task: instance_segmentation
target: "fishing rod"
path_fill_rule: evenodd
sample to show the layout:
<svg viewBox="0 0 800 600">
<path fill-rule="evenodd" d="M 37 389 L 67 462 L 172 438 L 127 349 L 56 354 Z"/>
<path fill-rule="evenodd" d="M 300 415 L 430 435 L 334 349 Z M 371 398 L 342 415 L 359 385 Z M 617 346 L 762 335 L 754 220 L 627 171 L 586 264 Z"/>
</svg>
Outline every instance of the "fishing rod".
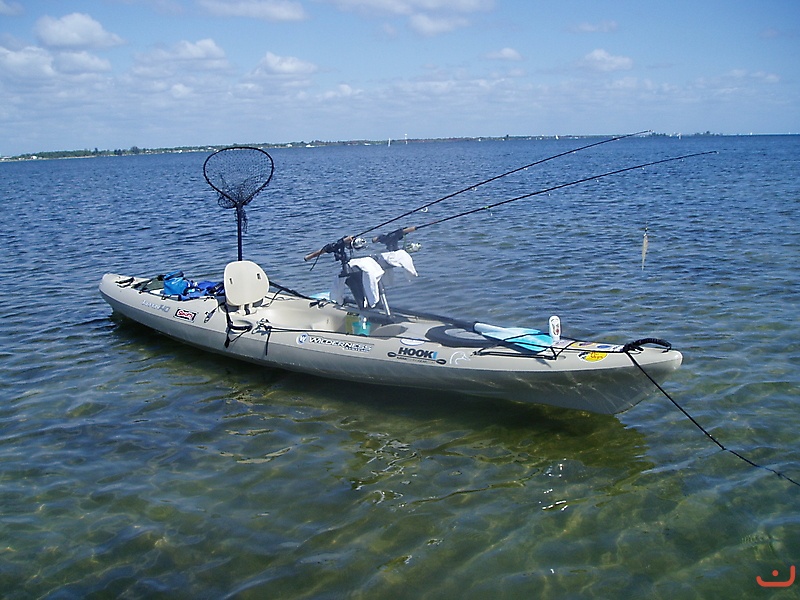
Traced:
<svg viewBox="0 0 800 600">
<path fill-rule="evenodd" d="M 716 154 L 716 151 L 706 151 L 658 160 L 619 169 L 583 178 L 526 194 L 452 215 L 417 226 L 412 226 L 399 229 L 384 235 L 374 237 L 372 241 L 385 243 L 392 238 L 468 215 L 502 206 L 520 200 L 540 195 L 579 184 L 638 169 L 674 161 L 710 154 Z"/>
<path fill-rule="evenodd" d="M 571 154 L 607 143 L 651 132 L 649 130 L 616 136 L 556 154 L 530 163 L 472 185 L 427 203 L 370 228 L 356 235 L 344 236 L 335 242 L 327 244 L 318 250 L 308 254 L 304 258 L 305 262 L 315 258 L 325 253 L 333 253 L 338 255 L 337 260 L 343 257 L 344 248 L 362 249 L 366 244 L 362 237 L 368 233 L 415 213 L 426 209 L 433 205 L 507 176 L 540 164 Z M 395 249 L 402 236 L 415 230 L 408 227 L 385 235 L 374 238 L 374 242 L 383 242 L 391 249 Z"/>
<path fill-rule="evenodd" d="M 389 249 L 397 249 L 397 244 L 406 234 L 472 214 L 499 207 L 516 201 L 533 197 L 587 182 L 596 180 L 634 170 L 689 158 L 718 153 L 714 151 L 704 151 L 644 163 L 610 171 L 600 174 L 582 178 L 501 201 L 445 217 L 420 225 L 401 228 L 388 233 L 376 236 L 372 239 L 373 243 L 385 243 Z M 325 253 L 337 253 L 343 255 L 344 249 L 352 247 L 356 249 L 362 249 L 366 244 L 359 234 L 358 236 L 346 236 L 315 251 L 306 255 L 303 260 L 307 261 L 316 258 Z M 376 228 L 371 228 L 368 232 Z"/>
<path fill-rule="evenodd" d="M 438 203 L 449 199 L 466 192 L 474 190 L 481 186 L 537 165 L 574 153 L 611 142 L 652 132 L 649 130 L 612 137 L 577 148 L 571 149 L 543 159 L 541 159 L 490 178 L 439 198 L 368 229 L 352 237 L 359 238 L 373 231 L 410 215 L 416 212 L 422 211 Z"/>
</svg>

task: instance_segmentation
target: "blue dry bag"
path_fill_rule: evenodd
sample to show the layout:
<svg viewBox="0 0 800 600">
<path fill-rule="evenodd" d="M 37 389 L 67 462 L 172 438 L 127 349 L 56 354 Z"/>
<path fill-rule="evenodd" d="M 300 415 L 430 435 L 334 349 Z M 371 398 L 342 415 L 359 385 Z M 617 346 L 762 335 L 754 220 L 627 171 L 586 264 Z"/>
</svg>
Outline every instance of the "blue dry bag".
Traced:
<svg viewBox="0 0 800 600">
<path fill-rule="evenodd" d="M 181 295 L 186 291 L 190 284 L 190 283 L 184 276 L 182 272 L 176 272 L 165 276 L 164 279 L 163 295 Z"/>
</svg>

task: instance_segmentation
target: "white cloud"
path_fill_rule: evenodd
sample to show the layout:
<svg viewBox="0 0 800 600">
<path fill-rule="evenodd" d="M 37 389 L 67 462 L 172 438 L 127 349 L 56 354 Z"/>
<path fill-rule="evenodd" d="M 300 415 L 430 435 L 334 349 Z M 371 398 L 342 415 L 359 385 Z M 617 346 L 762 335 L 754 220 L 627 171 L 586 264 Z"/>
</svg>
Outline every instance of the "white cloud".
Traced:
<svg viewBox="0 0 800 600">
<path fill-rule="evenodd" d="M 721 96 L 728 95 L 734 96 L 738 94 L 743 96 L 751 93 L 755 90 L 762 94 L 766 92 L 765 86 L 770 86 L 780 83 L 780 78 L 777 74 L 760 71 L 752 72 L 742 69 L 735 69 L 719 76 L 697 78 L 694 82 L 694 89 L 713 95 Z"/>
<path fill-rule="evenodd" d="M 225 61 L 225 53 L 211 38 L 205 38 L 194 43 L 183 40 L 176 44 L 171 51 L 164 54 L 174 60 L 179 60 L 198 61 L 203 62 L 215 68 L 221 66 L 220 61 Z"/>
<path fill-rule="evenodd" d="M 308 18 L 301 3 L 287 0 L 199 0 L 200 5 L 213 15 L 225 17 L 239 17 L 259 19 L 270 21 L 292 21 L 303 20 Z"/>
<path fill-rule="evenodd" d="M 584 56 L 579 63 L 581 67 L 592 71 L 603 72 L 611 72 L 625 70 L 630 70 L 633 66 L 633 61 L 630 57 L 612 55 L 604 49 L 597 49 Z"/>
<path fill-rule="evenodd" d="M 459 12 L 466 13 L 488 10 L 494 6 L 494 0 L 327 0 L 343 8 L 378 11 L 401 15 L 408 15 L 423 11 Z"/>
<path fill-rule="evenodd" d="M 53 77 L 56 73 L 53 67 L 53 59 L 51 54 L 42 48 L 28 46 L 17 51 L 13 51 L 0 46 L 0 72 L 15 79 L 30 80 Z"/>
<path fill-rule="evenodd" d="M 764 71 L 751 72 L 741 69 L 737 69 L 730 72 L 730 76 L 736 79 L 748 79 L 757 82 L 773 84 L 780 82 L 780 78 L 777 74 L 764 72 Z"/>
<path fill-rule="evenodd" d="M 173 85 L 170 89 L 170 93 L 173 98 L 177 99 L 181 99 L 189 96 L 193 94 L 193 90 L 189 87 L 181 83 Z"/>
<path fill-rule="evenodd" d="M 106 72 L 111 70 L 111 62 L 85 51 L 77 52 L 62 52 L 55 56 L 55 63 L 59 71 L 65 73 L 75 73 Z"/>
<path fill-rule="evenodd" d="M 470 22 L 463 17 L 455 16 L 446 17 L 442 16 L 435 17 L 424 13 L 420 13 L 409 16 L 409 23 L 412 28 L 416 32 L 426 36 L 431 36 L 452 31 L 459 28 L 467 26 Z"/>
<path fill-rule="evenodd" d="M 360 93 L 347 84 L 340 84 L 334 89 L 326 92 L 321 95 L 322 100 L 331 100 L 345 98 L 349 98 Z"/>
<path fill-rule="evenodd" d="M 48 16 L 41 17 L 36 23 L 35 30 L 39 39 L 44 46 L 56 48 L 106 48 L 123 44 L 124 40 L 115 34 L 106 31 L 101 24 L 88 15 L 81 13 L 73 13 L 58 19 Z"/>
<path fill-rule="evenodd" d="M 319 0 L 329 2 L 345 10 L 357 10 L 370 14 L 386 14 L 395 16 L 406 17 L 410 28 L 417 33 L 427 36 L 432 36 L 453 31 L 460 28 L 470 26 L 470 21 L 464 16 L 477 12 L 491 10 L 494 6 L 494 0 Z"/>
<path fill-rule="evenodd" d="M 498 51 L 489 53 L 486 57 L 493 60 L 499 60 L 518 61 L 522 60 L 522 56 L 517 50 L 507 47 Z"/>
<path fill-rule="evenodd" d="M 229 64 L 224 51 L 218 46 L 214 40 L 208 38 L 192 42 L 183 40 L 169 48 L 159 48 L 149 53 L 137 57 L 137 64 L 134 70 L 134 74 L 149 77 L 164 77 L 177 72 L 184 72 L 188 69 L 192 71 L 221 71 L 229 68 Z"/>
<path fill-rule="evenodd" d="M 24 10 L 21 4 L 17 2 L 5 0 L 0 0 L 0 15 L 10 16 L 14 16 L 22 14 Z"/>
<path fill-rule="evenodd" d="M 267 51 L 267 53 L 260 63 L 256 70 L 256 74 L 291 75 L 308 75 L 315 72 L 319 69 L 315 64 L 290 56 L 279 56 Z"/>
</svg>

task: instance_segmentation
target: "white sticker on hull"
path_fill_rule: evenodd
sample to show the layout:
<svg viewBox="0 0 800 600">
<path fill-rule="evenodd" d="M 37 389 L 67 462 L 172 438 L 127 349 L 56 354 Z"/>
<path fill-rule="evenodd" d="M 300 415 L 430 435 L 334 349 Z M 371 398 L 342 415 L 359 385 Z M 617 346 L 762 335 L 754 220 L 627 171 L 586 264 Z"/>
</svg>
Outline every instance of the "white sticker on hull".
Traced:
<svg viewBox="0 0 800 600">
<path fill-rule="evenodd" d="M 198 314 L 192 311 L 186 310 L 182 308 L 178 308 L 175 314 L 175 318 L 181 319 L 189 322 L 193 322 Z"/>
<path fill-rule="evenodd" d="M 622 350 L 623 346 L 621 345 L 593 342 L 579 342 L 562 339 L 558 344 L 554 344 L 555 347 L 568 347 L 571 349 L 579 349 L 588 351 L 611 352 L 618 352 Z"/>
<path fill-rule="evenodd" d="M 471 360 L 464 351 L 455 351 L 451 356 L 449 362 L 452 365 L 458 365 L 462 363 L 469 362 Z"/>
<path fill-rule="evenodd" d="M 306 333 L 302 333 L 297 337 L 296 341 L 298 345 L 312 344 L 340 348 L 349 351 L 361 353 L 366 353 L 371 351 L 374 346 L 373 344 L 354 342 L 323 337 Z"/>
<path fill-rule="evenodd" d="M 154 309 L 169 313 L 171 310 L 169 306 L 162 304 L 153 302 L 145 298 L 142 303 L 143 306 Z"/>
<path fill-rule="evenodd" d="M 434 363 L 442 365 L 447 364 L 447 361 L 439 357 L 437 351 L 427 350 L 419 348 L 411 348 L 401 347 L 395 352 L 386 353 L 389 357 L 413 362 L 417 362 Z"/>
</svg>

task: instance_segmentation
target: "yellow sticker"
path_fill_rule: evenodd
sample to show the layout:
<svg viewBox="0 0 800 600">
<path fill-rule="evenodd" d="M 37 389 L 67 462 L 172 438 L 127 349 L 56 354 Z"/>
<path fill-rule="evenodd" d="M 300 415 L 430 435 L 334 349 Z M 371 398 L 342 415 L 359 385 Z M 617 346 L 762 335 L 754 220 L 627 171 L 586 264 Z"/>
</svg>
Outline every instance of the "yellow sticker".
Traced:
<svg viewBox="0 0 800 600">
<path fill-rule="evenodd" d="M 579 358 L 587 362 L 598 362 L 607 357 L 607 353 L 603 352 L 591 351 L 593 352 L 586 352 L 579 354 Z"/>
</svg>

